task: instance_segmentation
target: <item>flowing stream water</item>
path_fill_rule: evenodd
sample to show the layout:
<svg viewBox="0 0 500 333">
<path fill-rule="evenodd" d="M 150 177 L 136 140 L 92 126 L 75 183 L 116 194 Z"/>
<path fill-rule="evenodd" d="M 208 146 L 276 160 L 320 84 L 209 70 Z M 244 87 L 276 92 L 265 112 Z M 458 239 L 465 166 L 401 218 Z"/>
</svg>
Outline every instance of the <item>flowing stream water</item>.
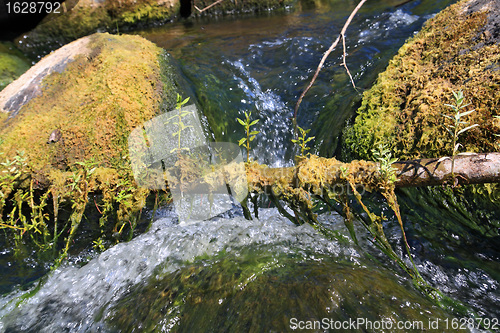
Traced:
<svg viewBox="0 0 500 333">
<path fill-rule="evenodd" d="M 325 211 L 319 218 L 343 238 L 343 242 L 326 238 L 308 225 L 296 227 L 272 208 L 261 208 L 259 219 L 245 220 L 238 207 L 216 218 L 187 225 L 179 224 L 173 211 L 165 207 L 156 213 L 155 221 L 149 230 L 128 242 L 116 245 L 102 253 L 86 250 L 74 254 L 67 263 L 49 272 L 49 263 L 28 254 L 20 264 L 13 259 L 14 249 L 4 248 L 0 254 L 1 281 L 0 314 L 0 332 L 136 332 L 140 331 L 173 332 L 284 332 L 303 327 L 312 321 L 322 321 L 323 326 L 315 331 L 420 332 L 438 327 L 435 332 L 457 331 L 453 323 L 463 323 L 455 310 L 439 308 L 412 285 L 411 280 L 392 262 L 377 250 L 364 229 L 358 229 L 359 246 L 350 241 L 340 216 Z M 137 32 L 170 52 L 178 63 L 188 91 L 196 101 L 215 141 L 237 142 L 245 134 L 236 120 L 250 110 L 259 130 L 251 156 L 259 162 L 274 166 L 292 165 L 291 119 L 297 98 L 310 79 L 323 53 L 335 38 L 356 2 L 348 0 L 303 1 L 297 10 L 286 13 L 256 17 L 193 22 L 189 21 Z M 489 205 L 473 202 L 461 202 L 434 189 L 399 191 L 407 237 L 421 273 L 429 283 L 494 325 L 489 326 L 499 329 L 500 240 L 492 222 L 498 223 L 499 216 Z M 298 114 L 298 123 L 316 137 L 314 151 L 328 157 L 340 155 L 339 136 L 360 103 L 360 92 L 369 87 L 407 38 L 420 29 L 424 21 L 455 0 L 429 0 L 411 1 L 401 6 L 394 0 L 368 0 L 347 31 L 347 61 L 358 90 L 353 89 L 341 64 L 341 49 L 331 54 L 315 85 L 304 100 Z M 372 195 L 366 199 L 372 209 L 387 216 L 386 233 L 397 252 L 404 256 L 399 226 L 379 197 Z M 398 322 L 406 326 L 396 329 Z"/>
</svg>

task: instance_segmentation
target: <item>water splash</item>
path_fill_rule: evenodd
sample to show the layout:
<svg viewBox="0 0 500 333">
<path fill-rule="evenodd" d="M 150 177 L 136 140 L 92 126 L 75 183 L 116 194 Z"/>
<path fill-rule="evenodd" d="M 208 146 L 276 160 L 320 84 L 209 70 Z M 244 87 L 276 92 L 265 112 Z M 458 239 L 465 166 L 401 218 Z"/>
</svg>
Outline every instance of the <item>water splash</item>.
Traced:
<svg viewBox="0 0 500 333">
<path fill-rule="evenodd" d="M 189 262 L 200 256 L 213 256 L 224 251 L 233 252 L 249 246 L 266 245 L 278 253 L 294 253 L 306 250 L 326 254 L 332 257 L 344 257 L 353 260 L 360 256 L 348 247 L 344 248 L 339 245 L 324 238 L 308 225 L 297 227 L 281 217 L 274 209 L 262 211 L 263 219 L 250 221 L 240 217 L 228 219 L 224 218 L 187 225 L 179 225 L 173 218 L 163 218 L 155 222 L 151 230 L 127 243 L 120 243 L 104 252 L 83 267 L 63 266 L 52 272 L 38 292 L 33 296 L 27 299 L 16 309 L 14 305 L 23 293 L 16 292 L 0 300 L 0 331 L 13 331 L 52 332 L 68 330 L 75 332 L 84 332 L 95 329 L 102 324 L 96 323 L 96 317 L 106 312 L 135 285 L 139 284 L 160 271 L 164 274 L 178 270 Z"/>
</svg>

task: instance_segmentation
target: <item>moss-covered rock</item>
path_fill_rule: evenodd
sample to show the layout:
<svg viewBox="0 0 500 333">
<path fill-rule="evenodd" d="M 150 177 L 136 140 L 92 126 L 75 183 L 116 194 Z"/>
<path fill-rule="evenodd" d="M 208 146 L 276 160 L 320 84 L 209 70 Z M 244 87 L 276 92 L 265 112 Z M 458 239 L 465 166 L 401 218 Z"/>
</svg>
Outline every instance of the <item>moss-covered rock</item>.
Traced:
<svg viewBox="0 0 500 333">
<path fill-rule="evenodd" d="M 123 164 L 123 158 L 127 156 L 127 142 L 129 131 L 158 114 L 164 99 L 173 107 L 176 96 L 176 90 L 173 78 L 162 76 L 161 62 L 168 66 L 168 58 L 160 48 L 140 37 L 134 36 L 120 36 L 105 34 L 96 34 L 76 41 L 45 58 L 9 87 L 0 94 L 0 103 L 5 121 L 0 133 L 3 140 L 0 150 L 7 156 L 11 156 L 20 150 L 24 150 L 32 170 L 46 174 L 55 169 L 64 170 L 78 161 L 94 160 L 100 166 L 117 167 Z M 51 144 L 47 143 L 53 130 L 60 130 L 62 138 Z"/>
<path fill-rule="evenodd" d="M 1 42 L 0 45 L 0 91 L 16 79 L 26 71 L 30 66 L 28 59 L 25 58 L 20 51 L 18 51 L 12 43 Z"/>
<path fill-rule="evenodd" d="M 127 31 L 139 25 L 146 25 L 156 23 L 161 23 L 172 20 L 179 14 L 180 0 L 144 0 L 140 1 L 130 0 L 107 0 L 103 1 L 85 0 L 78 1 L 66 1 L 68 5 L 67 11 L 60 9 L 58 13 L 51 13 L 33 30 L 18 39 L 19 47 L 25 52 L 34 55 L 46 53 L 76 39 L 93 33 L 106 31 L 110 32 Z"/>
<path fill-rule="evenodd" d="M 388 143 L 399 158 L 433 157 L 452 154 L 452 139 L 443 125 L 449 121 L 442 114 L 452 115 L 452 109 L 444 104 L 453 104 L 453 91 L 463 91 L 466 102 L 471 104 L 466 110 L 477 110 L 462 120 L 480 125 L 461 135 L 459 142 L 464 146 L 463 150 L 478 152 L 494 151 L 498 150 L 500 141 L 493 133 L 500 133 L 500 122 L 492 116 L 500 115 L 500 32 L 498 28 L 500 3 L 493 0 L 463 0 L 449 7 L 428 21 L 422 30 L 405 44 L 391 61 L 385 72 L 381 73 L 375 85 L 364 94 L 363 101 L 354 124 L 345 131 L 345 146 L 352 156 L 371 160 L 371 149 L 378 143 Z"/>
<path fill-rule="evenodd" d="M 128 138 L 131 131 L 166 109 L 173 109 L 176 103 L 177 85 L 169 57 L 161 48 L 138 36 L 95 34 L 75 41 L 52 53 L 34 66 L 0 93 L 0 114 L 2 125 L 0 129 L 0 226 L 20 231 L 18 238 L 28 230 L 41 231 L 44 243 L 50 238 L 57 240 L 57 225 L 53 230 L 46 225 L 47 215 L 41 215 L 49 197 L 54 207 L 50 218 L 56 226 L 59 203 L 70 203 L 72 213 L 69 219 L 71 225 L 70 234 L 66 243 L 66 251 L 83 215 L 90 193 L 100 193 L 99 207 L 95 199 L 93 203 L 99 212 L 101 228 L 109 230 L 105 223 L 110 215 L 116 223 L 112 232 L 120 234 L 125 224 L 134 229 L 149 191 L 136 185 L 132 176 L 128 155 Z M 31 208 L 28 212 L 21 211 L 22 206 Z M 68 228 L 66 215 L 64 228 Z"/>
</svg>

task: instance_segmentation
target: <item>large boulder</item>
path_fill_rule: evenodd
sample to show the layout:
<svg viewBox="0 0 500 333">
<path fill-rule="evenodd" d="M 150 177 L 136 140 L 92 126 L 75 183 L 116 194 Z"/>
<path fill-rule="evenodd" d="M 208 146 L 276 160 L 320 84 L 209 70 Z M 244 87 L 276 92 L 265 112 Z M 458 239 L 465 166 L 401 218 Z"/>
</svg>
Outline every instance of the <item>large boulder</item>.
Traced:
<svg viewBox="0 0 500 333">
<path fill-rule="evenodd" d="M 433 157 L 452 154 L 452 138 L 443 125 L 451 125 L 451 121 L 442 115 L 452 115 L 453 111 L 445 104 L 453 104 L 453 92 L 463 91 L 466 103 L 471 105 L 461 111 L 476 109 L 473 113 L 463 118 L 469 125 L 478 124 L 479 126 L 468 131 L 460 136 L 459 142 L 465 147 L 459 151 L 485 152 L 498 150 L 500 142 L 495 133 L 500 134 L 500 120 L 492 116 L 500 116 L 500 4 L 497 0 L 462 0 L 446 9 L 428 21 L 421 31 L 403 46 L 389 64 L 385 72 L 380 74 L 376 83 L 363 97 L 363 101 L 354 124 L 345 131 L 345 146 L 352 156 L 371 160 L 371 149 L 379 143 L 388 143 L 399 158 Z"/>
<path fill-rule="evenodd" d="M 90 161 L 98 167 L 121 168 L 127 165 L 128 144 L 127 139 L 131 130 L 158 114 L 162 108 L 173 109 L 175 105 L 177 90 L 168 55 L 161 48 L 138 36 L 95 34 L 75 41 L 48 55 L 0 93 L 0 115 L 3 125 L 0 131 L 1 143 L 0 150 L 4 158 L 12 159 L 19 151 L 23 151 L 30 169 L 34 174 L 46 175 L 71 169 L 75 164 Z"/>
<path fill-rule="evenodd" d="M 66 255 L 84 216 L 92 216 L 91 223 L 99 222 L 91 230 L 94 245 L 101 249 L 122 237 L 131 238 L 138 223 L 149 191 L 135 184 L 129 160 L 128 138 L 131 132 L 164 111 L 173 109 L 177 100 L 177 85 L 169 57 L 161 48 L 138 36 L 120 36 L 100 33 L 79 39 L 57 50 L 44 58 L 0 93 L 0 216 L 1 228 L 8 228 L 16 235 L 8 238 L 20 240 L 26 232 L 42 250 L 63 247 L 59 261 Z M 69 230 L 64 245 L 58 241 L 61 230 Z M 50 213 L 46 206 L 53 207 Z"/>
</svg>

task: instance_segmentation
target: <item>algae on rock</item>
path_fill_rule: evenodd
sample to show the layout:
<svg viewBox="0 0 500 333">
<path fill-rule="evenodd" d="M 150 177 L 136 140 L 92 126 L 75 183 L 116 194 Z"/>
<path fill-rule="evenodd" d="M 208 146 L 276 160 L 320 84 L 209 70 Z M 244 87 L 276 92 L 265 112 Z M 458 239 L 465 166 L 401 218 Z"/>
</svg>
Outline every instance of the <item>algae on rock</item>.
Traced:
<svg viewBox="0 0 500 333">
<path fill-rule="evenodd" d="M 29 62 L 20 51 L 18 51 L 12 43 L 2 42 L 0 44 L 0 91 L 16 79 L 26 71 L 30 66 Z"/>
</svg>

